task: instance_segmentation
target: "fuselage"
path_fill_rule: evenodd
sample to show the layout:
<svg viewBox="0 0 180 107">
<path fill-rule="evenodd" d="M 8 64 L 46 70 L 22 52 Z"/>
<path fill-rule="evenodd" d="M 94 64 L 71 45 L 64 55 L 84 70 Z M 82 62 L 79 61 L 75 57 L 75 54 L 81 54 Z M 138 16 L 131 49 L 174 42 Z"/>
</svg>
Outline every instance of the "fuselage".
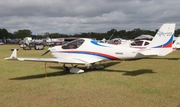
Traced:
<svg viewBox="0 0 180 107">
<path fill-rule="evenodd" d="M 118 45 L 115 45 L 103 43 L 98 43 L 97 41 L 90 39 L 79 39 L 74 41 L 73 41 L 61 46 L 56 46 L 49 49 L 50 50 L 53 57 L 58 58 L 65 58 L 65 57 L 70 59 L 73 58 L 93 58 L 91 59 L 95 58 L 105 60 L 113 60 L 128 59 L 139 58 L 146 57 L 141 54 L 138 53 L 138 52 L 140 49 L 128 47 L 126 45 L 126 47 Z M 77 46 L 72 46 L 72 45 L 76 45 Z"/>
</svg>

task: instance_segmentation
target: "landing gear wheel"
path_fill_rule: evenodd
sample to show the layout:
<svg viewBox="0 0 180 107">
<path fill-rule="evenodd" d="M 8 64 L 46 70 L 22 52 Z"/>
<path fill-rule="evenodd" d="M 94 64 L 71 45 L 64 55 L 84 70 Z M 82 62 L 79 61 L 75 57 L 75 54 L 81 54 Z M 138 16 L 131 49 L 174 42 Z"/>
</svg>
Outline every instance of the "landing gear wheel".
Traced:
<svg viewBox="0 0 180 107">
<path fill-rule="evenodd" d="M 63 70 L 65 71 L 69 71 L 69 69 L 66 65 L 65 67 L 65 63 L 63 66 Z"/>
</svg>

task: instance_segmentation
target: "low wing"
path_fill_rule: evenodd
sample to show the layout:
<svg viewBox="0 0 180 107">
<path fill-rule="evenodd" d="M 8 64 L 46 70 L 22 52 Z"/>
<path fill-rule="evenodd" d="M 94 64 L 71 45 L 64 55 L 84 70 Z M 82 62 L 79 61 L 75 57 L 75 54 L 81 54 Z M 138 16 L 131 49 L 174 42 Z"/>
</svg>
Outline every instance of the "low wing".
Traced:
<svg viewBox="0 0 180 107">
<path fill-rule="evenodd" d="M 61 58 L 17 58 L 17 60 L 22 61 L 28 61 L 43 62 L 47 62 L 62 63 L 77 64 L 85 64 L 94 63 L 100 61 L 102 60 L 100 59 L 96 59 L 95 57 L 92 61 L 92 57 L 91 59 L 87 59 L 86 57 L 86 59 L 76 58 L 70 58 L 72 59 L 66 58 L 61 59 L 63 58 L 59 59 Z"/>
<path fill-rule="evenodd" d="M 14 50 L 11 55 L 10 57 L 4 59 L 7 60 L 14 60 L 25 61 L 29 61 L 42 62 L 46 62 L 61 63 L 65 63 L 69 64 L 67 63 L 72 64 L 88 64 L 97 62 L 102 61 L 102 59 L 96 58 L 86 58 L 88 57 L 82 58 L 18 58 L 17 55 L 17 49 L 14 49 Z"/>
<path fill-rule="evenodd" d="M 29 61 L 42 62 L 53 62 L 58 63 L 58 60 L 54 58 L 17 58 L 17 60 L 22 61 Z"/>
</svg>

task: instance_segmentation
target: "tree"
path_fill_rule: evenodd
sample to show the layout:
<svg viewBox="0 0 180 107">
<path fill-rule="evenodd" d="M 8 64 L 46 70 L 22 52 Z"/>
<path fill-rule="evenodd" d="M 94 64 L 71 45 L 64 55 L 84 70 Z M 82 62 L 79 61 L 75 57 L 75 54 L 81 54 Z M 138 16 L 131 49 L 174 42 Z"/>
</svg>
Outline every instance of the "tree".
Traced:
<svg viewBox="0 0 180 107">
<path fill-rule="evenodd" d="M 20 38 L 31 37 L 32 33 L 30 30 L 26 29 L 22 30 L 18 30 L 17 32 L 14 32 L 14 37 L 16 38 Z"/>
<path fill-rule="evenodd" d="M 9 35 L 8 31 L 5 29 L 0 29 L 0 39 L 7 38 Z"/>
<path fill-rule="evenodd" d="M 44 35 L 44 37 L 49 37 L 50 33 L 48 32 L 47 31 Z"/>
<path fill-rule="evenodd" d="M 117 33 L 119 33 L 120 38 L 126 39 L 126 30 L 121 30 Z"/>
<path fill-rule="evenodd" d="M 176 37 L 180 35 L 180 29 L 178 29 L 175 31 L 175 35 Z"/>
</svg>

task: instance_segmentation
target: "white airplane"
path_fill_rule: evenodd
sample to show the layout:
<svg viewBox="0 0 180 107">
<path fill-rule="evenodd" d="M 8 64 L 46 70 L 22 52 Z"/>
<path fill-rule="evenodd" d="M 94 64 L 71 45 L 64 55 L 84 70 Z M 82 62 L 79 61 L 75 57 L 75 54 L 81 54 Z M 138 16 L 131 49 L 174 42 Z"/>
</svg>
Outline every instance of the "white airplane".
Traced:
<svg viewBox="0 0 180 107">
<path fill-rule="evenodd" d="M 180 50 L 180 36 L 178 36 L 174 42 L 172 46 L 173 50 Z"/>
<path fill-rule="evenodd" d="M 164 56 L 172 52 L 172 46 L 175 27 L 175 23 L 165 23 L 167 24 L 163 24 L 151 42 L 146 49 L 140 49 L 124 46 L 110 44 L 104 43 L 100 43 L 92 39 L 82 38 L 75 40 L 61 46 L 55 46 L 48 49 L 43 55 L 44 55 L 50 51 L 53 57 L 54 58 L 21 58 L 17 57 L 17 49 L 14 49 L 10 57 L 4 59 L 9 60 L 30 61 L 51 62 L 61 63 L 64 64 L 62 68 L 66 69 L 68 68 L 64 65 L 67 64 L 71 64 L 72 66 L 70 70 L 69 69 L 70 73 L 81 73 L 85 71 L 76 67 L 81 64 L 84 65 L 88 68 L 92 67 L 97 68 L 102 68 L 103 66 L 94 63 L 106 60 L 112 60 L 131 59 L 142 58 L 146 57 L 157 56 Z"/>
<path fill-rule="evenodd" d="M 136 41 L 135 41 L 129 44 L 125 44 L 128 45 L 130 45 L 130 47 L 135 48 L 144 49 L 150 44 L 151 40 L 138 40 Z M 172 46 L 173 50 L 180 50 L 180 36 L 178 36 L 174 42 Z M 121 45 L 121 44 L 120 43 L 120 45 Z"/>
</svg>

